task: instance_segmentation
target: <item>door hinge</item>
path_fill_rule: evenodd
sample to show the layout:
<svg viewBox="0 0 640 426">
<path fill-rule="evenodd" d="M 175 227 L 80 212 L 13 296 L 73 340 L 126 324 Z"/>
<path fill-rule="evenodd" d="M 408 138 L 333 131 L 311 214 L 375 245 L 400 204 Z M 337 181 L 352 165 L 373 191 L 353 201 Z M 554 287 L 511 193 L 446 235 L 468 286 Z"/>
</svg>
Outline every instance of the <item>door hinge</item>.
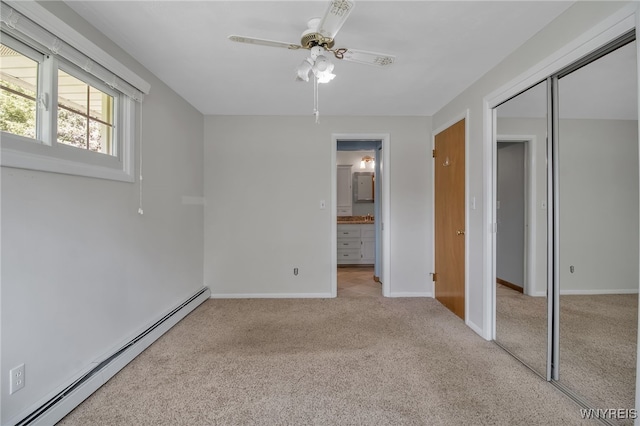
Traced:
<svg viewBox="0 0 640 426">
<path fill-rule="evenodd" d="M 437 157 L 437 154 L 436 149 L 433 149 L 432 152 L 432 157 L 435 158 Z"/>
<path fill-rule="evenodd" d="M 435 282 L 437 281 L 437 273 L 433 273 L 429 274 L 432 276 L 432 281 Z"/>
</svg>

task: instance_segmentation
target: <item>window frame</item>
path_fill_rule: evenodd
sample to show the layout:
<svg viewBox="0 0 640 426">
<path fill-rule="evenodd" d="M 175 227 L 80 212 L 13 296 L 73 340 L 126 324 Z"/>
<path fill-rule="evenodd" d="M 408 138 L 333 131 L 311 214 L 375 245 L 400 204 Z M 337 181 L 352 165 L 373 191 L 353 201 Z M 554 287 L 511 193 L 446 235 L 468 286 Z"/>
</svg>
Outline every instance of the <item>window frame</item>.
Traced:
<svg viewBox="0 0 640 426">
<path fill-rule="evenodd" d="M 38 63 L 37 71 L 36 92 L 36 130 L 36 138 L 34 139 L 24 136 L 12 134 L 2 131 L 3 139 L 5 134 L 9 134 L 21 138 L 25 141 L 34 142 L 42 139 L 41 130 L 42 132 L 42 117 L 38 107 L 38 101 L 37 99 L 42 86 L 42 70 L 46 56 L 39 51 L 27 45 L 13 37 L 2 32 L 2 38 L 1 43 L 24 56 Z"/>
<path fill-rule="evenodd" d="M 116 90 L 111 88 L 106 84 L 94 76 L 80 70 L 72 64 L 64 60 L 59 59 L 55 70 L 56 74 L 56 92 L 58 85 L 58 77 L 57 72 L 62 71 L 70 76 L 79 80 L 88 85 L 97 89 L 113 98 L 113 122 L 112 126 L 113 140 L 111 141 L 113 153 L 108 154 L 87 150 L 96 154 L 103 155 L 107 155 L 112 157 L 121 158 L 122 144 L 122 138 L 118 131 L 120 127 L 121 122 L 124 122 L 123 117 L 120 117 L 121 99 L 124 95 Z M 56 110 L 53 114 L 56 122 L 56 131 L 58 121 L 57 117 L 58 103 L 58 96 L 56 96 Z M 72 147 L 67 144 L 62 144 L 57 141 L 57 130 L 56 137 L 52 140 L 52 144 L 58 144 Z M 83 149 L 78 147 L 73 148 Z"/>
<path fill-rule="evenodd" d="M 128 182 L 135 182 L 135 167 L 134 162 L 137 120 L 140 99 L 135 99 L 104 82 L 99 78 L 67 60 L 51 53 L 43 46 L 12 32 L 7 31 L 3 22 L 2 33 L 2 42 L 26 57 L 36 60 L 39 64 L 38 70 L 36 128 L 36 138 L 34 139 L 2 131 L 0 141 L 0 166 L 10 167 Z M 114 155 L 91 151 L 57 142 L 57 80 L 59 69 L 114 97 L 114 124 L 113 131 Z M 69 42 L 108 64 L 110 68 L 123 73 L 123 75 L 143 88 L 143 93 L 148 93 L 149 85 L 56 17 L 38 5 L 29 4 L 28 7 L 14 2 L 6 2 L 9 6 L 14 7 L 21 13 L 50 30 L 53 22 Z"/>
</svg>

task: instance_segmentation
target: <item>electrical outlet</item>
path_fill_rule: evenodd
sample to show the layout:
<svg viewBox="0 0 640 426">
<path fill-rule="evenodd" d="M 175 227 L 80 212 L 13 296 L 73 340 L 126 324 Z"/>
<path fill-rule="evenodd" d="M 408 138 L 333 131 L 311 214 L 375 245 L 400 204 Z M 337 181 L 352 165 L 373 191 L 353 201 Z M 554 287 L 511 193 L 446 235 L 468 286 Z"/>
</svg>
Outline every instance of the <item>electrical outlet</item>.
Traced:
<svg viewBox="0 0 640 426">
<path fill-rule="evenodd" d="M 21 389 L 25 386 L 25 366 L 26 365 L 22 364 L 10 370 L 10 395 Z"/>
</svg>

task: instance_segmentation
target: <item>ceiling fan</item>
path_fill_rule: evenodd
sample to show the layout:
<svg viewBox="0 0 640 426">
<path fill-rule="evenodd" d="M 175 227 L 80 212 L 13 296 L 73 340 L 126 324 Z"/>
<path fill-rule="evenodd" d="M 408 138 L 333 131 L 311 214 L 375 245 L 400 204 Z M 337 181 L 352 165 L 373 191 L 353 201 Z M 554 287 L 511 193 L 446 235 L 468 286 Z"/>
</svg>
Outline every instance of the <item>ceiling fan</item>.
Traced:
<svg viewBox="0 0 640 426">
<path fill-rule="evenodd" d="M 307 23 L 307 29 L 302 34 L 300 44 L 284 42 L 234 35 L 229 36 L 230 41 L 273 47 L 287 48 L 293 50 L 306 49 L 311 51 L 310 55 L 297 69 L 297 80 L 309 81 L 311 72 L 316 78 L 316 82 L 325 83 L 336 77 L 332 74 L 333 64 L 324 56 L 324 52 L 332 52 L 336 59 L 383 67 L 393 64 L 395 56 L 391 55 L 348 48 L 334 48 L 336 35 L 345 22 L 355 6 L 355 0 L 330 0 L 327 10 L 322 18 L 312 18 Z"/>
</svg>

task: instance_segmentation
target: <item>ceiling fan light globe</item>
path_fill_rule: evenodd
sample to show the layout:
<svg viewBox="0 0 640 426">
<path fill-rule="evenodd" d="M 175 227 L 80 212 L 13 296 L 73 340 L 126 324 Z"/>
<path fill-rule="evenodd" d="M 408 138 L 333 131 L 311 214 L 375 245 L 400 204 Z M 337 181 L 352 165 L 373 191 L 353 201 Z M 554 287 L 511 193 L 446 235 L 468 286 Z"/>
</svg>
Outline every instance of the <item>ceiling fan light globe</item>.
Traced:
<svg viewBox="0 0 640 426">
<path fill-rule="evenodd" d="M 318 46 L 315 46 L 310 49 L 310 55 L 313 60 L 318 60 L 316 59 L 322 56 L 323 57 L 322 53 L 324 53 L 324 49 L 322 47 Z"/>
<path fill-rule="evenodd" d="M 331 73 L 332 72 L 325 72 L 316 74 L 318 81 L 318 83 L 327 83 L 334 79 L 336 75 Z"/>
<path fill-rule="evenodd" d="M 309 81 L 309 76 L 312 70 L 312 64 L 307 57 L 301 64 L 297 67 L 296 72 L 297 76 L 296 80 L 301 80 L 307 82 Z"/>
<path fill-rule="evenodd" d="M 333 69 L 334 65 L 324 56 L 320 54 L 315 61 L 314 68 L 313 66 L 314 72 L 328 72 L 330 73 Z"/>
</svg>

